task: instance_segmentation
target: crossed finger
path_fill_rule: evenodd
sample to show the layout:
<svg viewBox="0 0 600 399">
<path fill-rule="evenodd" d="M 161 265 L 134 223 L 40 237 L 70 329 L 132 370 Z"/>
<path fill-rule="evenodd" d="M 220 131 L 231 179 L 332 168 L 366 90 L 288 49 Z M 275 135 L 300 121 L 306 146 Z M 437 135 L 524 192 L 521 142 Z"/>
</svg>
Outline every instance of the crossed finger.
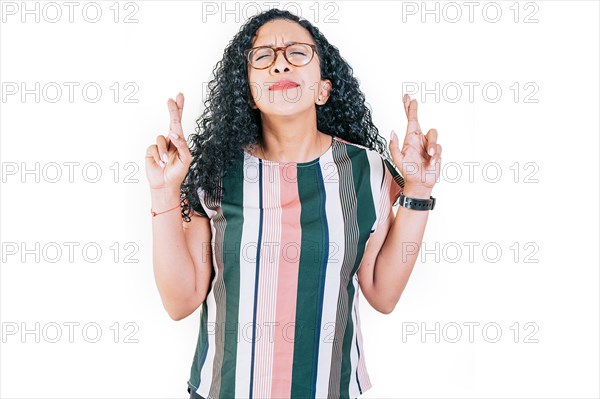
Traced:
<svg viewBox="0 0 600 399">
<path fill-rule="evenodd" d="M 405 93 L 403 100 L 405 112 L 408 120 L 407 129 L 407 134 L 415 131 L 421 132 L 420 125 L 418 119 L 418 107 L 416 99 L 411 100 L 409 95 Z"/>
<path fill-rule="evenodd" d="M 178 93 L 175 100 L 169 98 L 167 105 L 169 110 L 170 118 L 170 131 L 176 134 L 181 138 L 184 138 L 181 122 L 182 115 L 184 103 L 184 97 L 182 93 Z M 166 137 L 167 147 L 169 147 L 172 138 L 167 135 Z"/>
<path fill-rule="evenodd" d="M 434 154 L 438 159 L 441 155 L 441 146 L 437 143 L 438 135 L 436 129 L 430 129 L 426 135 L 422 135 L 422 133 L 418 119 L 418 107 L 416 99 L 411 100 L 409 95 L 405 94 L 403 98 L 404 108 L 408 121 L 407 128 L 407 132 L 404 143 L 404 149 L 411 143 L 418 148 L 421 142 L 427 153 L 431 157 L 429 162 L 433 162 Z"/>
</svg>

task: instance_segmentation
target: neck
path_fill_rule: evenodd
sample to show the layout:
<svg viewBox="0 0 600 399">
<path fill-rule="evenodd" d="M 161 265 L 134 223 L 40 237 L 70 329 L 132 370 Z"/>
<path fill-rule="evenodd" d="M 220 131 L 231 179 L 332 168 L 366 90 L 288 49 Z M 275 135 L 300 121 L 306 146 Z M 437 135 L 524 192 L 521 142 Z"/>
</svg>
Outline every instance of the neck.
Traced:
<svg viewBox="0 0 600 399">
<path fill-rule="evenodd" d="M 285 117 L 267 118 L 263 119 L 263 131 L 262 138 L 259 148 L 263 159 L 279 162 L 308 162 L 320 156 L 324 151 L 327 145 L 331 142 L 329 136 L 319 131 L 316 126 L 316 119 L 313 115 L 312 124 L 303 123 L 306 121 L 296 118 Z"/>
</svg>

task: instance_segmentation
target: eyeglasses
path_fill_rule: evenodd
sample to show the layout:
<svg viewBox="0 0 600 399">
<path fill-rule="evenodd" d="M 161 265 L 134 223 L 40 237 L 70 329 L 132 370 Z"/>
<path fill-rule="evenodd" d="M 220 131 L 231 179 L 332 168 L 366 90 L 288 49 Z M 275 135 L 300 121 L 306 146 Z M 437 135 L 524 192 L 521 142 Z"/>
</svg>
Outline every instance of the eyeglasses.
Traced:
<svg viewBox="0 0 600 399">
<path fill-rule="evenodd" d="M 288 63 L 300 67 L 308 64 L 312 59 L 316 50 L 316 46 L 311 44 L 294 42 L 284 47 L 277 47 L 261 46 L 248 49 L 244 51 L 244 56 L 253 68 L 258 69 L 266 69 L 273 65 L 276 59 L 276 53 L 282 49 L 284 52 L 284 56 Z"/>
</svg>

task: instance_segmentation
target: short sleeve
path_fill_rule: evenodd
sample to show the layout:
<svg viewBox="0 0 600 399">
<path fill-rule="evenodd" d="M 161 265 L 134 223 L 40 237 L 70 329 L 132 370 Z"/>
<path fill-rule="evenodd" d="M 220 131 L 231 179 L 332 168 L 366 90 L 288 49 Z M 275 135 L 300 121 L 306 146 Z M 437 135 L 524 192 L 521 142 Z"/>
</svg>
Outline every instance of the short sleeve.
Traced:
<svg viewBox="0 0 600 399">
<path fill-rule="evenodd" d="M 393 205 L 396 205 L 400 195 L 404 188 L 404 179 L 399 170 L 393 164 L 389 159 L 382 159 L 386 168 L 386 175 L 389 175 L 393 181 L 390 185 L 388 192 Z"/>
<path fill-rule="evenodd" d="M 390 160 L 378 155 L 382 166 L 375 168 L 373 172 L 380 183 L 373 189 L 376 191 L 374 197 L 377 209 L 376 214 L 376 220 L 371 231 L 373 232 L 386 221 L 392 211 L 393 206 L 396 205 L 404 186 L 404 178 L 396 167 Z"/>
<path fill-rule="evenodd" d="M 198 188 L 198 199 L 200 200 L 193 199 L 195 200 L 190 201 L 190 205 L 194 212 L 198 215 L 202 217 L 209 217 L 202 203 L 202 198 L 201 194 L 202 190 Z"/>
<path fill-rule="evenodd" d="M 200 203 L 198 203 L 194 206 L 192 206 L 193 211 L 198 215 L 204 217 L 208 217 L 208 216 L 203 207 Z"/>
</svg>

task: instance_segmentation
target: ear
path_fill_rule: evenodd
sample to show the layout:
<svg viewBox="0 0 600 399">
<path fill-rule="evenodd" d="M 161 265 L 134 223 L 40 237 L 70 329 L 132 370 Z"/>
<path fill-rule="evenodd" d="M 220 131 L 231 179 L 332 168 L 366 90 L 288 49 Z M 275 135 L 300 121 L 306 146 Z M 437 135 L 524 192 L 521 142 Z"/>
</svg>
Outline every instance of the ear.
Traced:
<svg viewBox="0 0 600 399">
<path fill-rule="evenodd" d="M 253 98 L 249 98 L 250 107 L 253 109 L 257 109 L 257 107 L 255 101 L 254 102 Z"/>
<path fill-rule="evenodd" d="M 318 92 L 318 97 L 316 103 L 318 105 L 323 105 L 327 102 L 331 92 L 332 84 L 330 80 L 326 79 L 325 80 L 321 80 L 320 85 Z"/>
</svg>

